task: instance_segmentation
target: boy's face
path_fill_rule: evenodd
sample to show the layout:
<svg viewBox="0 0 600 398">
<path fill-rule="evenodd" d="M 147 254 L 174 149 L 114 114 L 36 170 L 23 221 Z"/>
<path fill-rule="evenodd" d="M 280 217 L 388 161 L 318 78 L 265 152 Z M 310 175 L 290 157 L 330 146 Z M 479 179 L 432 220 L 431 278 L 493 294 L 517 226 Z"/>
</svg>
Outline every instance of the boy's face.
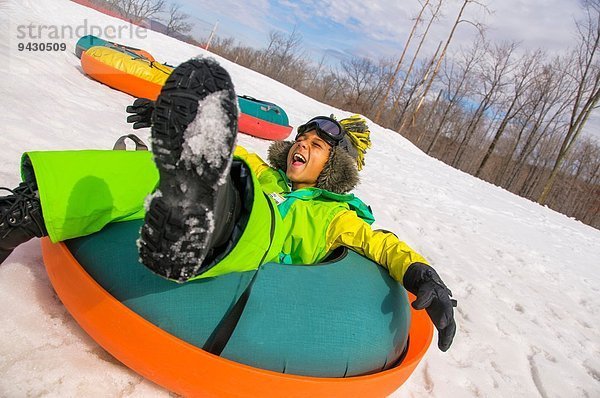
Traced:
<svg viewBox="0 0 600 398">
<path fill-rule="evenodd" d="M 317 180 L 329 158 L 332 147 L 317 135 L 316 131 L 312 130 L 297 137 L 296 141 L 289 151 L 287 158 L 287 168 L 286 175 L 292 183 L 293 190 L 308 187 L 315 187 Z"/>
</svg>

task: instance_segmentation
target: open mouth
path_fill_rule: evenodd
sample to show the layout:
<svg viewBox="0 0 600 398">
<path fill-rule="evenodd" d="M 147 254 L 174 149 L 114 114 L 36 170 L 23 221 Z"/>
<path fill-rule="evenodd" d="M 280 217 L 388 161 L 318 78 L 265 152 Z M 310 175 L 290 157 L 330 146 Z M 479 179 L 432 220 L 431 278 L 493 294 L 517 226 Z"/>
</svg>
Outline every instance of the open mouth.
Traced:
<svg viewBox="0 0 600 398">
<path fill-rule="evenodd" d="M 306 158 L 302 155 L 298 153 L 295 153 L 293 156 L 292 161 L 292 165 L 297 166 L 298 166 L 302 165 L 306 163 Z"/>
</svg>

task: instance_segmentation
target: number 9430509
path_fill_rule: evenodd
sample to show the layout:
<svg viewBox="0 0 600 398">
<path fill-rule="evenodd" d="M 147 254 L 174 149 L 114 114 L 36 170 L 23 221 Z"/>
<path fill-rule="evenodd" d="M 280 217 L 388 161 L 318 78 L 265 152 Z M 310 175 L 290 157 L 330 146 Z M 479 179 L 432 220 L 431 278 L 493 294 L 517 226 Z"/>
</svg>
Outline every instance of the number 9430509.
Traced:
<svg viewBox="0 0 600 398">
<path fill-rule="evenodd" d="M 18 43 L 18 51 L 39 52 L 61 51 L 65 51 L 67 47 L 65 43 L 40 42 L 27 42 L 25 43 Z"/>
</svg>

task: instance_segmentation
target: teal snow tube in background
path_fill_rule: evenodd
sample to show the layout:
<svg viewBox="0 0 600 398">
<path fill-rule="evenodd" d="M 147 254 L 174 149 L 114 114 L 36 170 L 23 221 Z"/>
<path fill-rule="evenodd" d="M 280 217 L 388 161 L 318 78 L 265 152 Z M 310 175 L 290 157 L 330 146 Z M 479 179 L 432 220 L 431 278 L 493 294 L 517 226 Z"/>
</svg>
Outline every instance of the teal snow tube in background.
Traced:
<svg viewBox="0 0 600 398">
<path fill-rule="evenodd" d="M 110 43 L 105 40 L 95 36 L 91 35 L 87 35 L 82 37 L 77 41 L 75 53 L 78 58 L 81 58 L 82 53 L 92 47 L 97 46 L 106 46 Z"/>
<path fill-rule="evenodd" d="M 330 262 L 310 266 L 266 264 L 260 268 L 244 311 L 221 356 L 251 366 L 286 373 L 320 377 L 342 377 L 373 373 L 392 367 L 398 363 L 406 346 L 410 322 L 410 310 L 406 292 L 383 268 L 351 251 L 346 252 Z M 136 242 L 142 220 L 112 223 L 98 233 L 64 242 L 83 268 L 111 295 L 145 319 L 171 334 L 201 349 L 250 282 L 255 272 L 236 273 L 179 284 L 164 279 L 147 270 L 138 260 Z"/>
<path fill-rule="evenodd" d="M 87 51 L 89 48 L 97 46 L 113 48 L 130 55 L 134 58 L 139 58 L 139 57 L 147 59 L 150 61 L 154 61 L 152 55 L 145 51 L 137 48 L 124 45 L 108 41 L 98 37 L 91 35 L 87 35 L 82 37 L 77 41 L 75 49 L 75 53 L 78 58 L 82 57 L 83 52 Z"/>
<path fill-rule="evenodd" d="M 279 106 L 273 103 L 257 99 L 246 95 L 238 96 L 238 102 L 241 112 L 268 122 L 283 126 L 289 126 L 289 120 L 285 111 Z"/>
<path fill-rule="evenodd" d="M 273 103 L 261 100 L 248 96 L 243 95 L 238 97 L 238 105 L 240 109 L 238 124 L 238 130 L 243 133 L 267 140 L 283 140 L 288 138 L 293 128 L 289 124 L 289 119 L 283 108 Z M 151 54 L 144 50 L 107 41 L 98 37 L 91 35 L 87 35 L 79 39 L 76 44 L 75 51 L 77 57 L 81 58 L 83 53 L 90 48 L 98 46 L 112 48 L 128 55 L 135 59 L 140 58 L 152 62 L 156 61 Z"/>
<path fill-rule="evenodd" d="M 264 139 L 271 140 L 283 140 L 289 137 L 293 127 L 289 125 L 289 119 L 283 108 L 273 103 L 253 98 L 249 96 L 238 96 L 238 103 L 240 110 L 238 121 L 238 129 L 240 132 Z"/>
</svg>

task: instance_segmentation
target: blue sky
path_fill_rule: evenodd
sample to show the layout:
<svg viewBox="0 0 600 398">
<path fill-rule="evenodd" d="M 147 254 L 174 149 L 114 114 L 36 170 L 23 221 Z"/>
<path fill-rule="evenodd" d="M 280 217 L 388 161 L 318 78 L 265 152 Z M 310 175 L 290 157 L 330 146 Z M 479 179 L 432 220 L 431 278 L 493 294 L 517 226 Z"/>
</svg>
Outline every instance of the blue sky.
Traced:
<svg viewBox="0 0 600 398">
<path fill-rule="evenodd" d="M 178 0 L 187 12 L 195 18 L 197 36 L 207 37 L 214 23 L 219 22 L 217 33 L 222 36 L 235 38 L 237 42 L 259 48 L 267 45 L 269 31 L 275 30 L 290 32 L 295 26 L 303 37 L 304 48 L 317 61 L 324 53 L 335 59 L 334 54 L 366 56 L 375 60 L 382 57 L 398 58 L 420 7 L 419 0 L 373 0 L 369 2 L 345 0 L 301 0 L 297 1 L 283 0 L 222 0 L 218 1 L 198 0 Z M 466 19 L 486 24 L 488 36 L 495 40 L 516 40 L 521 42 L 523 49 L 542 48 L 550 52 L 561 51 L 572 45 L 575 39 L 574 19 L 583 15 L 578 0 L 514 0 L 488 1 L 488 13 L 475 4 L 470 5 L 464 15 Z M 432 54 L 440 41 L 445 40 L 463 0 L 445 0 L 441 18 L 432 30 L 426 48 Z M 459 26 L 453 46 L 470 43 L 477 31 L 472 25 L 465 23 Z M 438 0 L 430 0 L 433 4 Z"/>
</svg>

